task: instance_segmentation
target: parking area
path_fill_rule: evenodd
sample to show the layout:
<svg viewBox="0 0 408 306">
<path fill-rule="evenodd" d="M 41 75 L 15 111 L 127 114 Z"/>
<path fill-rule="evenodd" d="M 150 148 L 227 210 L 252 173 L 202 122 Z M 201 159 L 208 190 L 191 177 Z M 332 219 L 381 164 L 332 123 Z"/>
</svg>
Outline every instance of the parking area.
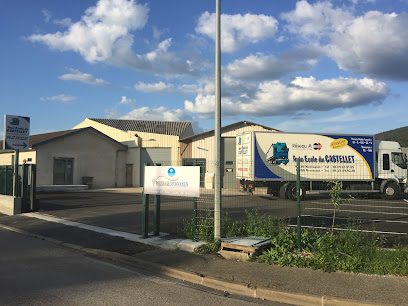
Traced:
<svg viewBox="0 0 408 306">
<path fill-rule="evenodd" d="M 95 190 L 83 192 L 67 193 L 43 193 L 38 195 L 41 212 L 47 214 L 74 221 L 121 231 L 139 234 L 141 233 L 142 208 L 142 189 L 112 189 L 110 190 Z M 336 211 L 336 227 L 341 229 L 351 224 L 361 229 L 405 237 L 408 235 L 408 200 L 403 198 L 393 201 L 387 201 L 377 197 L 370 198 L 355 198 L 340 205 Z M 253 212 L 258 211 L 259 215 L 267 215 L 273 218 L 285 218 L 291 226 L 296 224 L 296 202 L 262 194 L 253 195 L 233 190 L 224 190 L 222 200 L 222 213 L 227 213 L 232 221 L 245 220 L 245 211 Z M 161 196 L 161 214 L 160 231 L 175 235 L 181 230 L 186 222 L 191 222 L 193 215 L 194 199 L 177 197 Z M 308 196 L 305 201 L 301 201 L 302 226 L 306 227 L 331 228 L 333 212 L 333 205 L 328 196 Z M 214 196 L 208 192 L 203 194 L 196 200 L 200 216 L 212 217 L 214 202 Z M 149 202 L 149 231 L 153 231 L 153 217 L 154 203 L 152 195 Z"/>
</svg>

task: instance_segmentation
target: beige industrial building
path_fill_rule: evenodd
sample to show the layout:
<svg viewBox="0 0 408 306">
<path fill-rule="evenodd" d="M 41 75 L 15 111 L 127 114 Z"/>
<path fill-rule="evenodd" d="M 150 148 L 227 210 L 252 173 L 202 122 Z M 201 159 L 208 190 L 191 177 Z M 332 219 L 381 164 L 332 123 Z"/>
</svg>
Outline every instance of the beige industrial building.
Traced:
<svg viewBox="0 0 408 306">
<path fill-rule="evenodd" d="M 126 186 L 143 186 L 142 178 L 144 177 L 143 167 L 144 163 L 168 165 L 181 165 L 180 155 L 179 140 L 185 137 L 188 137 L 194 134 L 192 127 L 190 122 L 178 122 L 156 121 L 108 119 L 93 119 L 87 118 L 82 122 L 73 128 L 91 127 L 127 146 L 126 159 L 125 165 L 126 169 Z"/>
<path fill-rule="evenodd" d="M 236 136 L 243 133 L 253 131 L 270 131 L 277 132 L 278 130 L 251 122 L 247 121 L 241 121 L 230 125 L 225 126 L 221 128 L 221 184 L 223 188 L 236 188 L 238 183 L 235 177 L 236 165 L 235 167 L 236 153 Z M 213 130 L 187 137 L 180 140 L 180 157 L 183 162 L 183 165 L 191 165 L 195 164 L 201 166 L 201 182 L 205 182 L 205 176 L 212 176 L 214 172 L 215 159 L 214 140 L 214 130 Z"/>
<path fill-rule="evenodd" d="M 71 130 L 30 136 L 30 150 L 20 152 L 19 164 L 23 162 L 37 164 L 37 186 L 52 185 L 76 185 L 83 184 L 86 177 L 93 177 L 92 188 L 118 187 L 131 186 L 137 187 L 143 185 L 144 163 L 168 165 L 201 165 L 202 186 L 206 177 L 214 174 L 214 130 L 194 135 L 192 127 L 190 122 L 174 122 L 112 119 L 93 119 L 87 118 Z M 222 183 L 224 188 L 236 188 L 235 171 L 235 136 L 241 133 L 251 131 L 278 131 L 269 127 L 246 121 L 241 121 L 221 128 Z M 14 161 L 14 151 L 0 151 L 0 165 L 12 165 Z"/>
<path fill-rule="evenodd" d="M 21 151 L 19 155 L 19 164 L 25 163 L 37 165 L 37 186 L 62 185 L 83 185 L 83 177 L 93 177 L 92 188 L 98 188 L 120 186 L 124 186 L 125 159 L 127 150 L 127 146 L 90 127 L 86 128 L 76 129 L 30 136 L 30 149 L 27 151 Z M 0 155 L 0 165 L 13 165 L 15 156 L 14 151 L 5 151 L 3 150 Z"/>
</svg>

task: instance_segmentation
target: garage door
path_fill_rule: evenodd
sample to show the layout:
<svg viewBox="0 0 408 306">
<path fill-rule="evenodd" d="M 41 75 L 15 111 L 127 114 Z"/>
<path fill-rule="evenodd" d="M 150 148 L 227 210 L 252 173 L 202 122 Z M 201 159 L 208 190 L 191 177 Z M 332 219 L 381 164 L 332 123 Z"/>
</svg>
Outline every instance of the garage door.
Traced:
<svg viewBox="0 0 408 306">
<path fill-rule="evenodd" d="M 235 157 L 236 147 L 236 141 L 235 137 L 227 138 L 223 137 L 221 141 L 221 159 L 222 159 L 221 163 L 222 167 L 221 166 L 221 171 L 222 181 L 221 179 L 222 188 L 238 188 L 238 181 L 236 178 L 235 167 L 235 163 L 236 155 Z"/>
<path fill-rule="evenodd" d="M 143 185 L 144 171 L 144 164 L 147 163 L 151 165 L 158 164 L 165 166 L 171 165 L 171 148 L 142 148 L 141 151 L 141 177 L 140 181 L 142 187 Z"/>
</svg>

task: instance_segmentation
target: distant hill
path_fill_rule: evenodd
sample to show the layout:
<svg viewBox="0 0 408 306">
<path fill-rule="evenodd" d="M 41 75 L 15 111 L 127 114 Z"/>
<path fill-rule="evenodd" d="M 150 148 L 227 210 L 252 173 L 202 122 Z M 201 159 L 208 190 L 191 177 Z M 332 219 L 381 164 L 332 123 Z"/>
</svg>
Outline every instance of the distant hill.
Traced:
<svg viewBox="0 0 408 306">
<path fill-rule="evenodd" d="M 383 132 L 375 135 L 375 139 L 380 140 L 395 141 L 399 142 L 402 147 L 408 147 L 408 126 L 404 127 L 403 127 L 388 131 Z"/>
</svg>

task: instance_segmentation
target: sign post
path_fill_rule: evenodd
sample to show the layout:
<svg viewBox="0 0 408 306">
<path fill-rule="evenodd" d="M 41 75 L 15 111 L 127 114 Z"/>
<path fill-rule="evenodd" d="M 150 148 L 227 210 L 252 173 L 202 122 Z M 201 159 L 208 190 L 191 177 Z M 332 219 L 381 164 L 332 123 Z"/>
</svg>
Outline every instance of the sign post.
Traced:
<svg viewBox="0 0 408 306">
<path fill-rule="evenodd" d="M 4 134 L 3 149 L 7 150 L 15 150 L 14 171 L 14 196 L 19 197 L 18 175 L 19 157 L 19 150 L 28 149 L 29 145 L 29 140 L 30 118 L 26 117 L 10 115 L 4 115 Z"/>
</svg>

